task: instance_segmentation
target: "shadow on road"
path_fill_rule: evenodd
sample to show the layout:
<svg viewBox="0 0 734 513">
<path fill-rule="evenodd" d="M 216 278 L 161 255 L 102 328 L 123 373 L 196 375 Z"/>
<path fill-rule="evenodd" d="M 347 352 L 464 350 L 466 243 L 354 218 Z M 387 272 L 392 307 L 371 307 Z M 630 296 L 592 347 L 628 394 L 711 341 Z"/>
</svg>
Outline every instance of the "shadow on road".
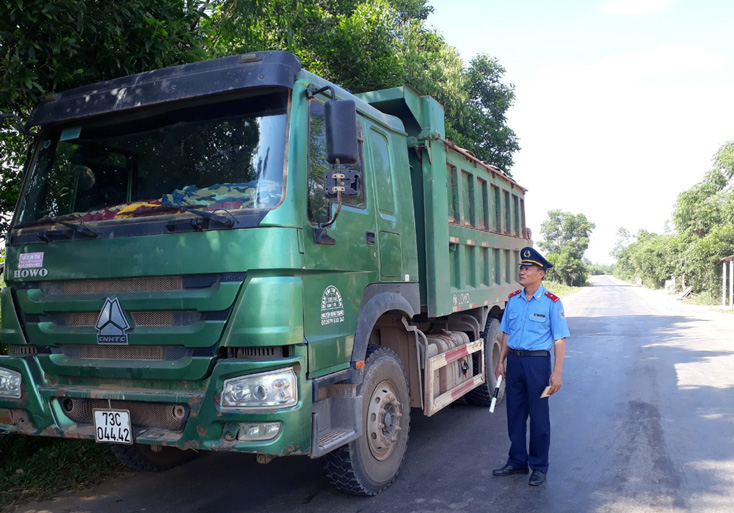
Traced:
<svg viewBox="0 0 734 513">
<path fill-rule="evenodd" d="M 734 353 L 709 321 L 680 315 L 604 315 L 569 320 L 574 336 L 567 352 L 567 393 L 552 407 L 564 417 L 555 425 L 554 451 L 556 464 L 562 463 L 563 486 L 548 488 L 553 497 L 552 511 L 562 511 L 556 504 L 583 506 L 579 511 L 729 511 L 717 508 L 722 496 L 731 497 L 734 456 L 734 442 L 730 435 L 734 426 L 734 387 L 730 369 L 734 362 Z"/>
</svg>

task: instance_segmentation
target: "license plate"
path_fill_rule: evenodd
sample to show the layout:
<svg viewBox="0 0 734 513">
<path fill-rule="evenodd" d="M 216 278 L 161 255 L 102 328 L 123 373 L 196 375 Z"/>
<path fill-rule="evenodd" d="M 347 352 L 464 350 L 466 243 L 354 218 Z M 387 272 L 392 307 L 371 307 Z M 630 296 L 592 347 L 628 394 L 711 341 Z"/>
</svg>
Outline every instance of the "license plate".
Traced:
<svg viewBox="0 0 734 513">
<path fill-rule="evenodd" d="M 96 442 L 106 443 L 127 444 L 133 444 L 132 429 L 129 410 L 99 409 L 94 409 L 95 436 Z"/>
</svg>

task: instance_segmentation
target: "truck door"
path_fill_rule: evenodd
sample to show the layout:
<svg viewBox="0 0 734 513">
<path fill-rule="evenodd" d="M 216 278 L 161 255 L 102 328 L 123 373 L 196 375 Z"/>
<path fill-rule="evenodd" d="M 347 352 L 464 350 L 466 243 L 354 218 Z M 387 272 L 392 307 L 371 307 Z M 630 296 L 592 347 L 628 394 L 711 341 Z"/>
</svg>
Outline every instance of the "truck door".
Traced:
<svg viewBox="0 0 734 513">
<path fill-rule="evenodd" d="M 402 263 L 401 231 L 396 216 L 396 205 L 393 178 L 393 155 L 391 154 L 388 136 L 379 129 L 373 127 L 368 130 L 368 166 L 372 171 L 375 194 L 376 212 L 376 218 L 378 229 L 378 240 L 380 273 L 382 281 L 401 281 Z"/>
<path fill-rule="evenodd" d="M 361 125 L 358 121 L 360 157 L 358 163 L 343 167 L 360 173 L 359 194 L 355 196 L 344 196 L 341 211 L 336 220 L 326 231 L 327 237 L 317 241 L 314 236 L 320 223 L 327 223 L 337 208 L 335 199 L 327 198 L 324 191 L 324 174 L 329 168 L 326 156 L 326 142 L 324 116 L 324 103 L 313 98 L 309 103 L 308 151 L 308 194 L 307 217 L 308 223 L 303 232 L 306 268 L 303 272 L 304 296 L 304 328 L 309 347 L 309 376 L 315 377 L 347 367 L 350 362 L 360 304 L 364 289 L 370 283 L 379 281 L 377 234 L 375 218 L 375 207 L 368 194 L 371 175 L 370 166 L 365 166 Z"/>
</svg>

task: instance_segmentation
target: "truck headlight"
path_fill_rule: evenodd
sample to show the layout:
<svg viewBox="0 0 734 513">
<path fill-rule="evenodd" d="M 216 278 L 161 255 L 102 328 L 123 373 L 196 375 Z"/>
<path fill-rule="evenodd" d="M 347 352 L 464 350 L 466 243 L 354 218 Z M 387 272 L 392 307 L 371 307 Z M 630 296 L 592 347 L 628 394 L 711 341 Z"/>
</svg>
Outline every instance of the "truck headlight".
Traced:
<svg viewBox="0 0 734 513">
<path fill-rule="evenodd" d="M 222 395 L 221 404 L 223 408 L 284 408 L 293 406 L 297 404 L 297 379 L 293 367 L 269 372 L 244 376 L 225 380 Z"/>
<path fill-rule="evenodd" d="M 21 396 L 21 376 L 18 372 L 0 368 L 0 397 L 19 399 Z"/>
</svg>

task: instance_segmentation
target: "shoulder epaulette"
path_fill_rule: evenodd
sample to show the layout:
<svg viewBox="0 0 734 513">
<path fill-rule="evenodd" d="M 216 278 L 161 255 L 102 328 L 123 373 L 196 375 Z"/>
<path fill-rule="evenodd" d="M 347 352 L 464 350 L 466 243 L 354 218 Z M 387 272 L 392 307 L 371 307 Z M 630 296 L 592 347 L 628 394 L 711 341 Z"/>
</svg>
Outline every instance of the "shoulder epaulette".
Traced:
<svg viewBox="0 0 734 513">
<path fill-rule="evenodd" d="M 508 299 L 513 297 L 521 293 L 522 289 L 519 289 L 513 292 L 508 295 Z"/>
<path fill-rule="evenodd" d="M 545 294 L 546 296 L 552 300 L 552 301 L 557 302 L 561 299 L 560 298 L 552 293 L 546 291 Z"/>
</svg>

